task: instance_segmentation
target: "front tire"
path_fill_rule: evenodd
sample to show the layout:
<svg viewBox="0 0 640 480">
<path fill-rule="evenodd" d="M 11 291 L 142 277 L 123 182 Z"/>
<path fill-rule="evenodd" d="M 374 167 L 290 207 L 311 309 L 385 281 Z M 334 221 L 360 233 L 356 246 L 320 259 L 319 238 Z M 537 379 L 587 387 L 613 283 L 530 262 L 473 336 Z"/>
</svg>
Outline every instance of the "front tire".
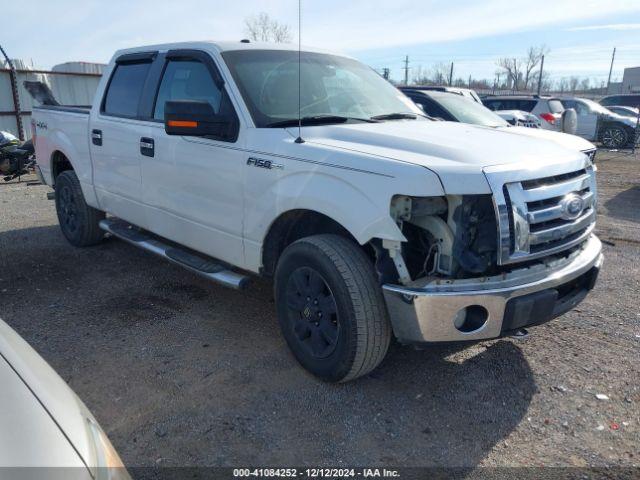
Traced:
<svg viewBox="0 0 640 480">
<path fill-rule="evenodd" d="M 604 128 L 601 134 L 601 142 L 605 147 L 610 148 L 621 148 L 625 146 L 628 142 L 628 136 L 627 132 L 624 128 L 620 126 L 611 125 Z"/>
<path fill-rule="evenodd" d="M 97 244 L 103 239 L 104 233 L 99 226 L 99 221 L 105 218 L 105 213 L 88 205 L 85 201 L 77 175 L 71 170 L 65 170 L 56 177 L 55 188 L 55 201 L 57 214 L 62 233 L 71 244 L 77 247 L 83 247 Z"/>
<path fill-rule="evenodd" d="M 275 295 L 279 321 L 283 335 L 296 359 L 307 370 L 323 380 L 333 382 L 345 382 L 367 374 L 380 364 L 386 353 L 391 339 L 391 329 L 381 289 L 377 282 L 373 265 L 359 246 L 347 239 L 336 235 L 318 235 L 298 240 L 285 249 L 278 263 L 275 276 Z"/>
</svg>

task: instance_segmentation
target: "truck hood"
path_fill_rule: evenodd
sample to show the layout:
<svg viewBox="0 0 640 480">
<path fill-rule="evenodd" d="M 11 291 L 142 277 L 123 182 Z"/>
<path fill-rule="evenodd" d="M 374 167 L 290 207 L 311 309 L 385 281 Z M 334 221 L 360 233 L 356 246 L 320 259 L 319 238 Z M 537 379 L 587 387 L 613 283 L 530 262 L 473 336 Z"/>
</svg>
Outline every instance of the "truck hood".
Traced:
<svg viewBox="0 0 640 480">
<path fill-rule="evenodd" d="M 595 149 L 595 145 L 579 136 L 537 128 L 517 127 L 505 127 L 516 133 L 527 136 L 551 141 L 561 146 L 579 151 L 583 151 Z"/>
<path fill-rule="evenodd" d="M 441 179 L 447 193 L 455 193 L 463 174 L 482 174 L 483 168 L 498 165 L 510 165 L 510 169 L 517 169 L 520 164 L 523 170 L 539 169 L 550 163 L 556 164 L 565 161 L 570 164 L 585 155 L 567 142 L 551 141 L 547 138 L 540 138 L 536 135 L 523 135 L 518 128 L 494 128 L 461 123 L 413 120 L 384 122 L 377 124 L 354 124 L 313 127 L 304 127 L 301 132 L 305 141 L 422 166 L 435 172 Z M 290 134 L 297 136 L 297 131 L 291 129 Z"/>
</svg>

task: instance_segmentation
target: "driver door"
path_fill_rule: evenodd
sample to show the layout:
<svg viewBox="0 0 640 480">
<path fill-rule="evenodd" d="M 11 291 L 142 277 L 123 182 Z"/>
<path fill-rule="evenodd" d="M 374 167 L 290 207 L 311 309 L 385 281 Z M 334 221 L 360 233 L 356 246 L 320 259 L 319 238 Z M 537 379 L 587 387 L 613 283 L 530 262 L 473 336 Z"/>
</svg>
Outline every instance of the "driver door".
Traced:
<svg viewBox="0 0 640 480">
<path fill-rule="evenodd" d="M 150 230 L 171 240 L 234 265 L 244 265 L 242 227 L 244 184 L 243 167 L 247 157 L 240 149 L 243 138 L 238 136 L 233 142 L 214 138 L 167 135 L 164 129 L 164 102 L 178 100 L 203 100 L 209 102 L 216 113 L 225 108 L 235 112 L 212 58 L 207 53 L 196 51 L 172 51 L 167 54 L 153 112 L 152 155 L 147 152 L 142 161 L 142 172 L 145 204 L 149 207 L 147 217 Z"/>
</svg>

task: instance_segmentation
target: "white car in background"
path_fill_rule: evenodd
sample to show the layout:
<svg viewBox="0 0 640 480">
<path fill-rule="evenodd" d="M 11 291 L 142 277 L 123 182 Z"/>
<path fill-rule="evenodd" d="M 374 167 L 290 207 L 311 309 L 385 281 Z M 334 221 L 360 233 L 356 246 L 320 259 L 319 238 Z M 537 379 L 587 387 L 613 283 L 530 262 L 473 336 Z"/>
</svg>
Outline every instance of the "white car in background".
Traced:
<svg viewBox="0 0 640 480">
<path fill-rule="evenodd" d="M 88 409 L 63 380 L 19 335 L 0 319 L 0 467 L 0 478 L 44 478 L 129 480 L 129 476 L 118 455 L 104 432 Z"/>
<path fill-rule="evenodd" d="M 571 115 L 566 119 L 565 108 L 558 98 L 552 97 L 532 95 L 490 95 L 483 98 L 483 104 L 488 108 L 494 111 L 498 111 L 515 110 L 527 112 L 537 116 L 541 121 L 542 128 L 571 134 L 575 133 L 575 126 Z"/>
<path fill-rule="evenodd" d="M 508 122 L 511 126 L 520 126 L 530 128 L 542 128 L 541 120 L 535 115 L 524 111 L 516 110 L 499 110 L 493 112 Z"/>
<path fill-rule="evenodd" d="M 628 117 L 631 117 L 635 119 L 640 115 L 640 110 L 637 108 L 626 106 L 607 106 L 606 108 L 616 114 Z"/>
</svg>

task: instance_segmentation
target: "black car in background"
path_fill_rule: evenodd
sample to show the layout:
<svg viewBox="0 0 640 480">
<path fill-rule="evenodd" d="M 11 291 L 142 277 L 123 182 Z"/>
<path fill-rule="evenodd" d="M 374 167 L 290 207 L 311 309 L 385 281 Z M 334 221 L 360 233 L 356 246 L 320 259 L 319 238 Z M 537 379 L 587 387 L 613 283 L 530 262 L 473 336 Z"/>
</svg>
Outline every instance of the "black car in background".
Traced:
<svg viewBox="0 0 640 480">
<path fill-rule="evenodd" d="M 624 106 L 631 107 L 640 108 L 640 94 L 620 94 L 618 95 L 613 95 L 605 96 L 597 102 L 604 106 Z"/>
</svg>

